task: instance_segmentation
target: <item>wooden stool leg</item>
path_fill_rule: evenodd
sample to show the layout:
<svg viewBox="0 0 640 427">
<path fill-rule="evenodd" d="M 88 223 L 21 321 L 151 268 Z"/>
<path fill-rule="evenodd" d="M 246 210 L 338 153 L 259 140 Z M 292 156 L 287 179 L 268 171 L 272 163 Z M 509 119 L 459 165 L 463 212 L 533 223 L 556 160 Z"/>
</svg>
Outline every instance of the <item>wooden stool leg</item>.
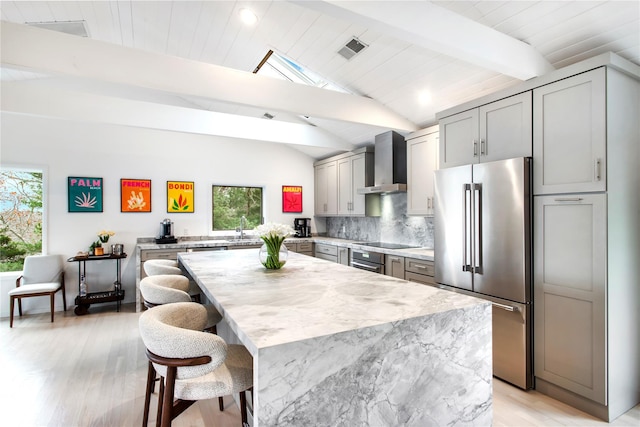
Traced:
<svg viewBox="0 0 640 427">
<path fill-rule="evenodd" d="M 148 370 L 145 400 L 143 418 L 142 426 L 146 427 L 148 423 L 150 404 L 150 400 L 153 386 L 155 385 L 155 370 L 151 361 L 148 361 Z"/>
<path fill-rule="evenodd" d="M 159 381 L 160 383 L 158 395 L 158 406 L 157 410 L 156 427 L 160 427 L 161 426 L 162 416 L 163 402 L 164 396 L 164 378 L 160 375 Z"/>
<path fill-rule="evenodd" d="M 246 394 L 246 390 L 241 392 L 240 393 L 240 405 L 241 413 L 242 425 L 243 427 L 248 425 L 247 418 L 247 407 Z"/>
</svg>

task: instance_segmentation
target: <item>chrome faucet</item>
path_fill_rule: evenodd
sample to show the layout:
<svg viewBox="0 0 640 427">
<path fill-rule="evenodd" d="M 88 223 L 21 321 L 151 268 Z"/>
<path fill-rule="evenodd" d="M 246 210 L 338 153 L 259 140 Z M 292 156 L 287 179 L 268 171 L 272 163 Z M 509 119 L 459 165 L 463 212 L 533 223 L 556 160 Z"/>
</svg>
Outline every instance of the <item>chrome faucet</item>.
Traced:
<svg viewBox="0 0 640 427">
<path fill-rule="evenodd" d="M 244 239 L 244 229 L 246 226 L 246 217 L 243 215 L 240 220 L 240 225 L 238 229 L 235 231 L 239 231 L 240 233 L 240 239 Z"/>
</svg>

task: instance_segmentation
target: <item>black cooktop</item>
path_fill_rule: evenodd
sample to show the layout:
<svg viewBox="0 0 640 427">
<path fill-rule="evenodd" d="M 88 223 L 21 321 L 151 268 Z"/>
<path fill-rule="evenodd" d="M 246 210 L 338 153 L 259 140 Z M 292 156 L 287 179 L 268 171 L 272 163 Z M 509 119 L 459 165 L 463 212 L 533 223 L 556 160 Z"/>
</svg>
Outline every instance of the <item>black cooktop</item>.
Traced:
<svg viewBox="0 0 640 427">
<path fill-rule="evenodd" d="M 383 242 L 359 242 L 355 244 L 357 244 L 374 247 L 378 247 L 388 249 L 399 249 L 416 248 L 420 246 L 416 246 L 404 244 L 391 243 Z"/>
</svg>

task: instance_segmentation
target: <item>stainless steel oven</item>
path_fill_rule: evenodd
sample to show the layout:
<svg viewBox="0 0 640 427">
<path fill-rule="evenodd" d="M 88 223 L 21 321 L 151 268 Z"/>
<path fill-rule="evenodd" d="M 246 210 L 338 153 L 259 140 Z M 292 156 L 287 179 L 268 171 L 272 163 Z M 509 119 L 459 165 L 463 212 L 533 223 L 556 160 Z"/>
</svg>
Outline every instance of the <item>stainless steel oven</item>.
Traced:
<svg viewBox="0 0 640 427">
<path fill-rule="evenodd" d="M 385 274 L 385 256 L 383 253 L 373 252 L 361 249 L 351 249 L 351 266 L 357 268 L 381 274 Z"/>
</svg>

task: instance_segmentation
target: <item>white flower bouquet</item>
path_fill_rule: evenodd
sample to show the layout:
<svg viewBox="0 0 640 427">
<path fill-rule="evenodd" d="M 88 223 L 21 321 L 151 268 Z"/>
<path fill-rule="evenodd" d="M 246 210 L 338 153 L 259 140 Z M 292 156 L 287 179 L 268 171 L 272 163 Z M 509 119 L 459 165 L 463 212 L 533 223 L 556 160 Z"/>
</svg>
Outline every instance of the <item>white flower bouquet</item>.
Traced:
<svg viewBox="0 0 640 427">
<path fill-rule="evenodd" d="M 261 259 L 263 265 L 268 269 L 279 269 L 287 262 L 280 260 L 279 253 L 284 239 L 295 233 L 292 227 L 288 225 L 275 223 L 267 223 L 256 227 L 255 230 L 259 237 L 263 240 L 266 247 L 266 256 L 263 260 Z"/>
</svg>

